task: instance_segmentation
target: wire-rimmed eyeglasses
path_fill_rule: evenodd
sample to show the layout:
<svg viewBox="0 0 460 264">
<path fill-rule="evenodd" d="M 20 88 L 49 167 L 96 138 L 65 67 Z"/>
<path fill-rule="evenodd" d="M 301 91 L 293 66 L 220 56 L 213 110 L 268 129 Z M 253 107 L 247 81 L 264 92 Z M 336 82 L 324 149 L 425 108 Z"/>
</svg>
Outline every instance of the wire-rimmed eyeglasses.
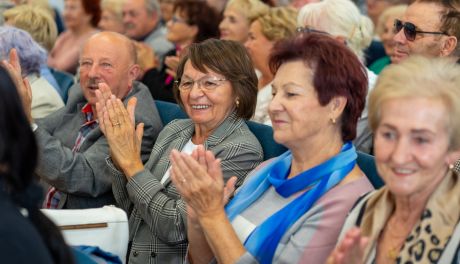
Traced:
<svg viewBox="0 0 460 264">
<path fill-rule="evenodd" d="M 214 90 L 222 84 L 222 82 L 227 80 L 227 79 L 214 76 L 205 76 L 197 80 L 194 80 L 190 78 L 185 77 L 177 80 L 174 82 L 177 86 L 179 90 L 184 91 L 190 91 L 195 85 L 196 82 L 199 88 L 203 90 L 203 89 L 207 91 L 212 91 Z"/>
</svg>

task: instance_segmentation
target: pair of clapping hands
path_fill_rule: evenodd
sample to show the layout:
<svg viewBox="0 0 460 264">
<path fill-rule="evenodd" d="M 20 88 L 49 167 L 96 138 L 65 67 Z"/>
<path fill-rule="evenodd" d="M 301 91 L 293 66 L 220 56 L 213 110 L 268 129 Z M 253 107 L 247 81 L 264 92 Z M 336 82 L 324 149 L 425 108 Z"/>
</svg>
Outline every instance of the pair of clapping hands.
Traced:
<svg viewBox="0 0 460 264">
<path fill-rule="evenodd" d="M 224 206 L 233 192 L 237 178 L 233 177 L 224 185 L 223 177 L 220 163 L 220 159 L 216 159 L 211 151 L 206 151 L 201 144 L 193 151 L 192 155 L 187 155 L 176 150 L 172 150 L 170 157 L 172 165 L 170 173 L 171 179 L 180 193 L 182 197 L 189 207 L 189 211 L 193 210 L 193 216 L 199 216 L 214 212 L 216 210 L 223 210 Z M 125 107 L 122 101 L 114 96 L 106 83 L 98 83 L 99 88 L 96 92 L 97 99 L 96 110 L 100 128 L 106 137 L 110 147 L 110 154 L 113 161 L 124 173 L 128 178 L 133 176 L 144 168 L 141 159 L 140 150 L 144 126 L 143 122 L 135 125 L 135 108 L 138 100 L 134 97 L 130 99 Z"/>
</svg>

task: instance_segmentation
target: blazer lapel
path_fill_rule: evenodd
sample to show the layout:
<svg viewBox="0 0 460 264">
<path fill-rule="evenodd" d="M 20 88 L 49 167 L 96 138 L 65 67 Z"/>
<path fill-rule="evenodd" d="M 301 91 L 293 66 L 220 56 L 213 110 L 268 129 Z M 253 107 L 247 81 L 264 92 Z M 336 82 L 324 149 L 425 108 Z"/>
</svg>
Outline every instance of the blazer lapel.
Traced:
<svg viewBox="0 0 460 264">
<path fill-rule="evenodd" d="M 222 141 L 234 132 L 234 130 L 240 127 L 244 121 L 241 118 L 237 117 L 236 112 L 232 112 L 224 121 L 208 138 L 205 142 L 205 145 L 204 143 L 206 149 L 211 149 L 222 142 Z"/>
<path fill-rule="evenodd" d="M 234 132 L 234 130 L 240 127 L 244 121 L 240 118 L 237 117 L 235 112 L 231 113 L 224 121 L 207 139 L 204 144 L 205 149 L 213 149 L 217 145 L 221 143 L 227 137 Z M 181 151 L 184 146 L 191 138 L 193 134 L 194 130 L 194 124 L 189 122 L 188 126 L 182 128 L 178 126 L 177 132 L 181 134 L 177 139 L 172 142 L 172 147 L 168 149 L 169 153 L 173 148 Z M 166 162 L 161 162 L 162 165 L 167 164 L 162 169 L 163 173 L 158 174 L 163 175 L 170 166 L 169 155 Z M 169 177 L 164 184 L 165 188 L 172 181 Z"/>
<path fill-rule="evenodd" d="M 179 136 L 172 141 L 170 143 L 166 151 L 169 153 L 174 149 L 181 151 L 185 145 L 191 138 L 193 134 L 194 130 L 194 125 L 191 119 L 187 120 L 191 122 L 182 123 L 181 125 L 177 124 L 176 125 L 174 133 L 179 133 Z M 160 161 L 158 165 L 161 173 L 157 174 L 162 177 L 171 166 L 171 162 L 168 155 L 164 155 Z M 171 181 L 170 177 L 164 182 L 164 186 L 167 187 Z M 157 179 L 160 181 L 162 179 Z"/>
</svg>

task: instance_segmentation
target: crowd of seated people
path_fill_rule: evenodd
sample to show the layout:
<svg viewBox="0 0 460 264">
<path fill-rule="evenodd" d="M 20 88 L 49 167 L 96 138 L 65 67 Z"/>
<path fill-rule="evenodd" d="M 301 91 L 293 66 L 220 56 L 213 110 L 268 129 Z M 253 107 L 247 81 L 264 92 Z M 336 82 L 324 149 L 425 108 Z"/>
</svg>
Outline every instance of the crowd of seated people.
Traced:
<svg viewBox="0 0 460 264">
<path fill-rule="evenodd" d="M 61 0 L 64 8 L 61 14 L 52 1 L 0 0 L 0 95 L 2 102 L 0 116 L 0 193 L 5 214 L 2 245 L 9 262 L 80 263 L 79 251 L 68 247 L 57 229 L 38 209 L 85 209 L 113 205 L 123 209 L 128 218 L 129 240 L 124 245 L 129 251 L 119 262 L 134 263 L 456 263 L 460 260 L 459 187 L 460 157 L 458 107 L 460 100 L 460 6 L 459 0 L 274 0 Z M 161 120 L 169 107 L 182 112 L 177 116 Z M 254 121 L 266 132 L 263 140 L 254 129 Z M 373 177 L 378 174 L 385 185 L 376 185 Z M 265 149 L 277 149 L 267 161 Z M 31 255 L 19 253 L 30 248 Z"/>
</svg>

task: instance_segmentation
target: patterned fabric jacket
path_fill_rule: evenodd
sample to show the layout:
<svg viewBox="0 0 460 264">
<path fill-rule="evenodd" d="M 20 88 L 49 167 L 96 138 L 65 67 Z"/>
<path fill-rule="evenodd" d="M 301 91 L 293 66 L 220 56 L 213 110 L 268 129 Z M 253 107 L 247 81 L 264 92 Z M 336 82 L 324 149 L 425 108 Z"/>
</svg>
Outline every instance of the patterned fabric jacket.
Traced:
<svg viewBox="0 0 460 264">
<path fill-rule="evenodd" d="M 194 125 L 191 119 L 173 120 L 162 130 L 153 149 L 149 161 L 145 164 L 145 169 L 134 176 L 128 182 L 123 174 L 115 169 L 109 160 L 108 164 L 113 173 L 113 192 L 118 204 L 129 214 L 129 224 L 131 249 L 129 253 L 129 263 L 183 263 L 187 248 L 186 206 L 169 178 L 164 184 L 159 183 L 170 166 L 169 155 L 172 149 L 182 150 L 183 146 L 190 140 L 194 132 Z M 247 174 L 263 160 L 263 151 L 257 139 L 251 132 L 243 120 L 232 114 L 210 135 L 204 144 L 205 148 L 212 151 L 216 157 L 222 160 L 221 164 L 225 181 L 234 175 L 238 177 L 238 184 L 241 184 Z"/>
</svg>

